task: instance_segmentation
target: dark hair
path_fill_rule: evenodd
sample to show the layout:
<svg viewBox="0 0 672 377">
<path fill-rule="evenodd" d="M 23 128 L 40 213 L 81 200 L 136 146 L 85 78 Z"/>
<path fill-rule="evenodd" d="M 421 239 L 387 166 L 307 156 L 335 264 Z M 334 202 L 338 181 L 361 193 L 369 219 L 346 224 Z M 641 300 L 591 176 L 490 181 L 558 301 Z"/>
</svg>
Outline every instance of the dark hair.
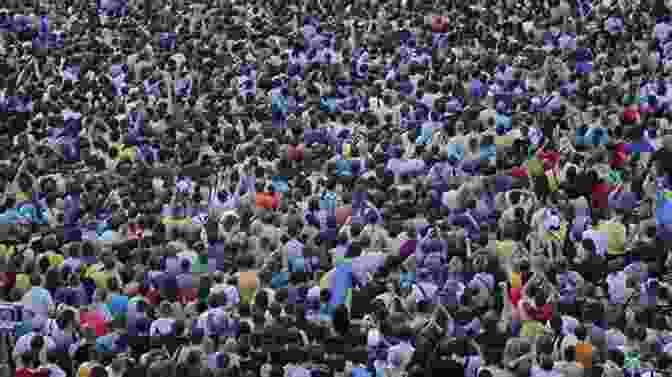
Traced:
<svg viewBox="0 0 672 377">
<path fill-rule="evenodd" d="M 585 341 L 587 337 L 587 330 L 584 325 L 579 325 L 574 331 L 575 335 L 579 341 Z"/>
<path fill-rule="evenodd" d="M 333 322 L 334 330 L 338 333 L 342 335 L 346 334 L 350 326 L 350 316 L 349 311 L 345 305 L 340 305 L 335 308 L 333 315 Z"/>
<path fill-rule="evenodd" d="M 570 362 L 575 360 L 576 356 L 576 350 L 574 346 L 568 346 L 564 351 L 564 356 L 565 360 L 570 361 Z"/>
<path fill-rule="evenodd" d="M 40 274 L 34 273 L 33 273 L 30 278 L 30 282 L 32 286 L 37 287 L 35 286 L 40 286 L 42 283 L 42 278 Z"/>
</svg>

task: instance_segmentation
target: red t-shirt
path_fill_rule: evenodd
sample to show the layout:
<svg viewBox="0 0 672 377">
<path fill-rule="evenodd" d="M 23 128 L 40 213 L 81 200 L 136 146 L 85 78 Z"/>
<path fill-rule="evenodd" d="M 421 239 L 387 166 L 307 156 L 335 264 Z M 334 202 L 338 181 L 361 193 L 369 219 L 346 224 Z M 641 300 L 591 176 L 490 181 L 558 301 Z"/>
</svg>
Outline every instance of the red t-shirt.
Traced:
<svg viewBox="0 0 672 377">
<path fill-rule="evenodd" d="M 153 288 L 148 291 L 146 296 L 145 297 L 146 301 L 152 305 L 159 305 L 161 301 L 161 295 L 159 290 L 154 288 Z"/>
<path fill-rule="evenodd" d="M 293 161 L 300 161 L 304 159 L 304 151 L 305 145 L 301 144 L 297 146 L 289 145 L 287 149 L 287 156 L 288 160 Z"/>
<path fill-rule="evenodd" d="M 540 307 L 536 307 L 524 301 L 523 305 L 525 310 L 530 317 L 535 320 L 543 322 L 549 321 L 553 316 L 553 310 L 551 304 L 545 304 Z"/>
<path fill-rule="evenodd" d="M 629 107 L 624 110 L 623 115 L 623 119 L 625 123 L 630 124 L 635 123 L 639 120 L 641 116 L 637 107 Z"/>
<path fill-rule="evenodd" d="M 16 273 L 14 272 L 3 272 L 1 273 L 0 274 L 0 286 L 8 291 L 14 288 L 15 287 L 16 279 Z"/>
<path fill-rule="evenodd" d="M 616 145 L 614 155 L 610 163 L 611 167 L 616 168 L 622 168 L 625 164 L 627 160 L 627 154 L 624 143 L 620 143 Z"/>
<path fill-rule="evenodd" d="M 546 171 L 551 170 L 557 166 L 559 162 L 561 157 L 560 153 L 552 151 L 540 151 L 538 156 L 543 162 L 545 172 Z"/>
<path fill-rule="evenodd" d="M 279 193 L 256 193 L 256 203 L 257 207 L 261 208 L 270 209 L 276 209 L 280 206 L 280 202 L 281 194 Z"/>
<path fill-rule="evenodd" d="M 178 290 L 178 297 L 181 303 L 186 304 L 193 302 L 195 302 L 198 298 L 198 288 L 182 288 Z"/>
<path fill-rule="evenodd" d="M 522 289 L 520 288 L 511 288 L 509 291 L 509 297 L 511 302 L 514 307 L 517 307 L 519 302 L 522 297 Z"/>
<path fill-rule="evenodd" d="M 91 327 L 95 329 L 96 335 L 99 337 L 107 335 L 108 331 L 107 322 L 105 317 L 99 312 L 94 310 L 95 311 L 87 311 L 80 313 L 80 327 Z"/>
<path fill-rule="evenodd" d="M 433 32 L 438 33 L 447 33 L 449 28 L 449 20 L 447 17 L 441 16 L 435 16 L 432 18 L 432 22 L 431 27 Z"/>
<path fill-rule="evenodd" d="M 40 368 L 41 369 L 22 368 L 18 368 L 15 372 L 15 376 L 18 377 L 48 377 L 50 373 L 48 369 Z"/>
<path fill-rule="evenodd" d="M 608 183 L 603 182 L 597 184 L 593 186 L 591 200 L 593 208 L 607 208 L 609 204 L 608 198 L 612 188 Z"/>
<path fill-rule="evenodd" d="M 529 175 L 527 169 L 523 167 L 515 167 L 511 169 L 511 176 L 521 178 L 529 177 Z"/>
<path fill-rule="evenodd" d="M 340 207 L 335 210 L 336 221 L 339 226 L 341 226 L 345 224 L 348 218 L 352 216 L 352 207 L 350 206 L 346 206 L 344 207 Z"/>
</svg>

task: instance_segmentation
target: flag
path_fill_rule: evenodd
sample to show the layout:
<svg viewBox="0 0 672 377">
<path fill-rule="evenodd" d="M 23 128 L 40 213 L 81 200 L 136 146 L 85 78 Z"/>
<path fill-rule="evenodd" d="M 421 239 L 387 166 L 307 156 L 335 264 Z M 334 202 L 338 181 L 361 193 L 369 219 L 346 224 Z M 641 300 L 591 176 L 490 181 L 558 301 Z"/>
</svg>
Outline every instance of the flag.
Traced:
<svg viewBox="0 0 672 377">
<path fill-rule="evenodd" d="M 159 46 L 164 49 L 168 49 L 170 50 L 175 49 L 176 46 L 177 34 L 173 32 L 163 32 L 165 33 L 160 33 L 159 38 Z"/>
<path fill-rule="evenodd" d="M 112 79 L 112 83 L 114 87 L 116 96 L 124 96 L 128 93 L 127 76 L 128 68 L 126 64 L 115 64 L 110 67 L 110 75 Z"/>
<path fill-rule="evenodd" d="M 189 193 L 193 192 L 194 188 L 194 183 L 190 178 L 186 177 L 179 178 L 176 184 L 177 190 L 180 192 Z"/>
<path fill-rule="evenodd" d="M 98 14 L 102 16 L 111 17 L 120 17 L 125 16 L 128 12 L 128 0 L 97 0 L 98 10 Z"/>
<path fill-rule="evenodd" d="M 238 90 L 240 95 L 243 97 L 247 97 L 249 95 L 256 96 L 257 84 L 257 71 L 255 66 L 251 64 L 245 64 L 240 67 L 239 78 L 238 80 L 239 84 Z"/>
<path fill-rule="evenodd" d="M 150 96 L 160 97 L 161 93 L 160 88 L 161 85 L 161 81 L 159 80 L 148 79 L 143 82 L 143 84 L 145 95 Z"/>
<path fill-rule="evenodd" d="M 191 96 L 192 90 L 192 86 L 193 84 L 191 79 L 189 78 L 185 78 L 181 79 L 178 79 L 175 83 L 175 93 L 177 97 L 187 97 Z"/>
<path fill-rule="evenodd" d="M 139 141 L 140 137 L 142 136 L 144 124 L 144 118 L 143 113 L 135 111 L 131 111 L 128 116 L 128 133 L 130 137 L 134 139 L 134 141 Z"/>
<path fill-rule="evenodd" d="M 64 81 L 70 81 L 75 82 L 79 81 L 80 72 L 81 72 L 80 66 L 76 65 L 68 65 L 64 67 L 62 74 Z"/>
<path fill-rule="evenodd" d="M 593 11 L 593 5 L 591 0 L 577 0 L 577 8 L 579 16 L 583 18 L 586 18 L 592 15 Z"/>
</svg>

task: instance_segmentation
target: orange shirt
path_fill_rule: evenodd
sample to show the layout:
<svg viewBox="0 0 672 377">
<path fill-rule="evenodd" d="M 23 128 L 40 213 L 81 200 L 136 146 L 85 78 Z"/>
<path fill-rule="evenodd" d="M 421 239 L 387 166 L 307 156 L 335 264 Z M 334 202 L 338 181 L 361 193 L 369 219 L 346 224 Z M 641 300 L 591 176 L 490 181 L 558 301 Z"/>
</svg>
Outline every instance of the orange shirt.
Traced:
<svg viewBox="0 0 672 377">
<path fill-rule="evenodd" d="M 592 368 L 593 358 L 593 346 L 589 343 L 579 341 L 575 347 L 576 353 L 576 361 L 582 365 L 583 365 L 584 369 L 588 370 Z"/>
<path fill-rule="evenodd" d="M 279 193 L 256 193 L 256 206 L 260 208 L 271 209 L 277 209 L 280 205 L 280 197 L 281 197 Z"/>
</svg>

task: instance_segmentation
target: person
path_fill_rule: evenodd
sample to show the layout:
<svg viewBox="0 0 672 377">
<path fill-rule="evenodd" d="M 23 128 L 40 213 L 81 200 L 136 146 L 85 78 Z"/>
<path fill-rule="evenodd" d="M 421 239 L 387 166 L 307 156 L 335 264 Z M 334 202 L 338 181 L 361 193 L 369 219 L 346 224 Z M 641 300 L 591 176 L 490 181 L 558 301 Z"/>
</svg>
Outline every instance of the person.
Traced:
<svg viewBox="0 0 672 377">
<path fill-rule="evenodd" d="M 645 374 L 665 364 L 670 352 L 669 315 L 670 230 L 672 222 L 669 56 L 672 16 L 664 1 L 622 2 L 445 2 L 401 1 L 313 2 L 304 0 L 200 3 L 190 0 L 172 1 L 166 9 L 148 1 L 105 0 L 94 4 L 67 2 L 64 7 L 36 2 L 34 11 L 15 1 L 4 2 L 0 14 L 0 290 L 2 318 L 11 318 L 18 341 L 6 351 L 15 360 L 18 375 L 76 370 L 80 376 L 209 374 L 225 376 L 326 375 L 434 375 L 445 371 L 466 377 Z M 49 360 L 53 342 L 65 360 Z"/>
</svg>

